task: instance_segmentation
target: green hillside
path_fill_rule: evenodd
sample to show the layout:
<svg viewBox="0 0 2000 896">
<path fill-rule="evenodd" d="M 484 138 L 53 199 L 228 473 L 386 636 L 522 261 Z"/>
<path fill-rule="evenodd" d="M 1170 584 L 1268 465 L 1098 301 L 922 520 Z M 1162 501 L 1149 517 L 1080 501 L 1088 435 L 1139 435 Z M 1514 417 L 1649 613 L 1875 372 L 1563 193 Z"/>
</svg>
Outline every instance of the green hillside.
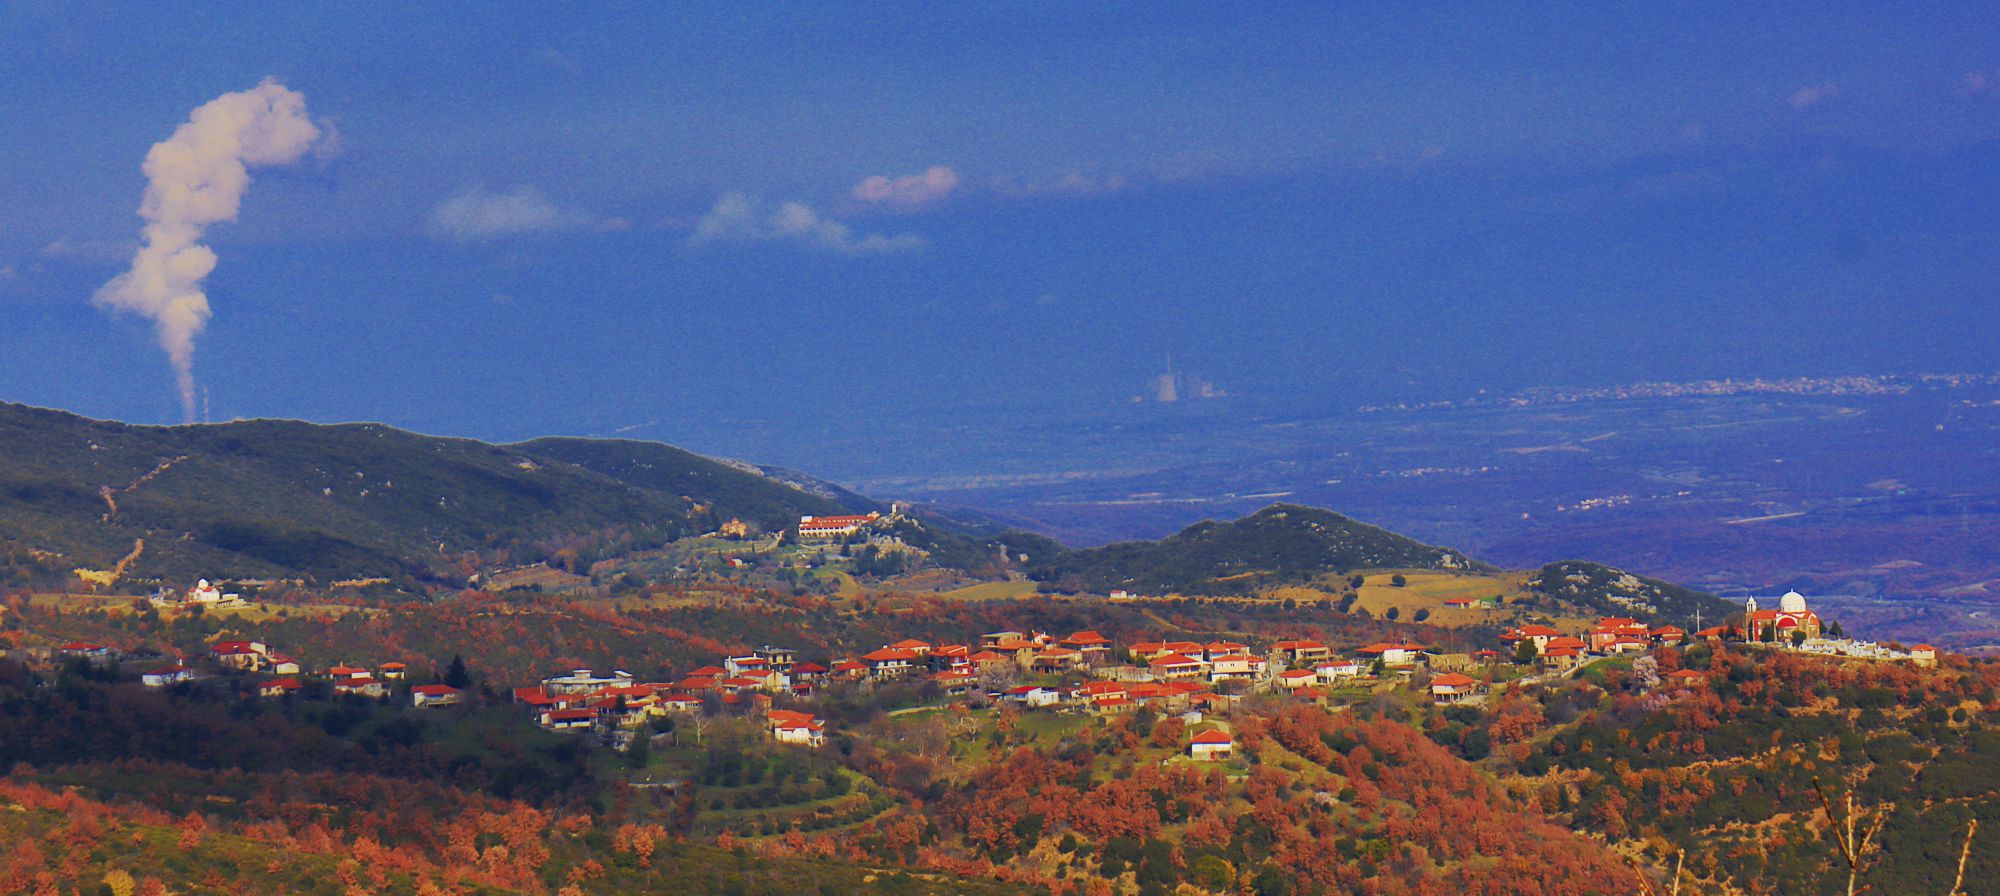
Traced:
<svg viewBox="0 0 2000 896">
<path fill-rule="evenodd" d="M 550 458 L 591 470 L 642 490 L 666 495 L 687 496 L 712 506 L 711 515 L 722 520 L 738 517 L 772 531 L 794 525 L 801 514 L 863 513 L 887 508 L 868 498 L 795 472 L 718 461 L 662 443 L 622 440 L 549 437 L 507 446 L 539 457 Z"/>
<path fill-rule="evenodd" d="M 1245 593 L 1269 586 L 1306 583 L 1329 573 L 1350 570 L 1392 568 L 1472 570 L 1489 568 L 1454 550 L 1432 546 L 1326 510 L 1279 503 L 1232 522 L 1204 521 L 1159 541 L 1118 543 L 1091 549 L 1069 551 L 1032 567 L 1031 575 L 1054 590 L 1101 592 L 1122 589 L 1143 593 L 1174 592 L 1196 594 Z"/>
<path fill-rule="evenodd" d="M 1689 627 L 1698 619 L 1709 625 L 1721 624 L 1741 615 L 1741 606 L 1708 594 L 1663 581 L 1584 561 L 1561 561 L 1544 566 L 1527 583 L 1535 593 L 1582 607 L 1605 616 L 1630 617 L 1652 623 L 1669 623 Z"/>
<path fill-rule="evenodd" d="M 743 469 L 661 445 L 563 439 L 527 446 L 497 446 L 470 440 L 423 436 L 376 424 L 323 425 L 266 420 L 179 427 L 133 426 L 0 402 L 0 551 L 17 577 L 47 580 L 78 568 L 110 570 L 143 539 L 144 550 L 127 570 L 127 579 L 184 580 L 198 575 L 301 577 L 317 581 L 373 576 L 409 581 L 462 581 L 460 562 L 470 552 L 488 560 L 531 563 L 583 538 L 598 546 L 642 547 L 676 538 L 716 517 L 739 515 L 776 527 L 802 514 L 837 512 L 842 504 Z"/>
</svg>

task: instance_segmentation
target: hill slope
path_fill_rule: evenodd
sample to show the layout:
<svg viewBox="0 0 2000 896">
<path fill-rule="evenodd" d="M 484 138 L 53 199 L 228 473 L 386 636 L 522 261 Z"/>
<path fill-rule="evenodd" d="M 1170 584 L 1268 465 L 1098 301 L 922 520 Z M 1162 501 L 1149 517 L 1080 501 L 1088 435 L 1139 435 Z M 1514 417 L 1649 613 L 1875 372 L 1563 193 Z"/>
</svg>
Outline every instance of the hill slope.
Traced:
<svg viewBox="0 0 2000 896">
<path fill-rule="evenodd" d="M 839 512 L 843 504 L 741 468 L 661 445 L 552 440 L 536 445 L 498 446 L 470 440 L 423 436 L 376 424 L 323 425 L 264 420 L 182 427 L 133 426 L 0 402 L 0 549 L 24 575 L 60 575 L 74 568 L 110 569 L 142 539 L 145 547 L 127 571 L 128 577 L 185 579 L 198 575 L 305 577 L 321 580 L 361 576 L 455 580 L 457 560 L 468 551 L 526 561 L 543 558 L 557 541 L 587 536 L 602 542 L 644 545 L 689 532 L 698 504 L 712 517 L 742 516 L 768 526 L 784 525 L 799 514 Z"/>
<path fill-rule="evenodd" d="M 1202 594 L 1243 593 L 1270 586 L 1308 582 L 1327 573 L 1366 568 L 1479 569 L 1488 568 L 1454 550 L 1432 546 L 1326 510 L 1295 505 L 1276 504 L 1230 523 L 1202 522 L 1156 542 L 1127 542 L 1067 552 L 1031 568 L 1031 576 L 1057 590 L 1102 592 L 1115 589 Z"/>
</svg>

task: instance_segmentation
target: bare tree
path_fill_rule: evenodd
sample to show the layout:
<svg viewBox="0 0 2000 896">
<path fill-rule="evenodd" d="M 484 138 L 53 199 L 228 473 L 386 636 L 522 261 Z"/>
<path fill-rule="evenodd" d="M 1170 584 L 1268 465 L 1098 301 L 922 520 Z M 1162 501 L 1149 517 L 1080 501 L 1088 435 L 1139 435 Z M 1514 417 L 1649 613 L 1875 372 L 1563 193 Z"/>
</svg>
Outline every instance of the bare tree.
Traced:
<svg viewBox="0 0 2000 896">
<path fill-rule="evenodd" d="M 1813 785 L 1829 820 L 1839 853 L 1849 869 L 1846 893 L 1850 896 L 1866 891 L 1866 887 L 1858 886 L 1860 876 L 1880 859 L 1880 845 L 1875 840 L 1893 809 L 1893 803 L 1885 803 L 1872 808 L 1857 811 L 1851 791 L 1842 796 L 1843 811 L 1836 813 L 1832 802 L 1818 778 L 1813 778 Z"/>
<path fill-rule="evenodd" d="M 1977 818 L 1969 820 L 1953 886 L 1947 896 L 1965 896 L 1963 885 L 1966 864 L 1974 836 L 1978 827 Z"/>
</svg>

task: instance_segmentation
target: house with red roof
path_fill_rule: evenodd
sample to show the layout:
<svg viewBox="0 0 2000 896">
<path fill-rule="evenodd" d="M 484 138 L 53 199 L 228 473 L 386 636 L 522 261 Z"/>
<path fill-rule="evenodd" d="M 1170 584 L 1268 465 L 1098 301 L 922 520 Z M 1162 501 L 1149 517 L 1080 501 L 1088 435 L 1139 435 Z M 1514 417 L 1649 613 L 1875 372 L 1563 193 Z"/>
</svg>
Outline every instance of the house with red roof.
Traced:
<svg viewBox="0 0 2000 896">
<path fill-rule="evenodd" d="M 1548 626 L 1536 624 L 1528 624 L 1509 629 L 1500 636 L 1503 642 L 1513 644 L 1523 640 L 1532 641 L 1538 653 L 1546 649 L 1548 641 L 1563 634 L 1558 630 Z"/>
<path fill-rule="evenodd" d="M 947 694 L 956 695 L 970 692 L 978 687 L 978 676 L 970 671 L 948 670 L 932 674 L 931 679 Z"/>
<path fill-rule="evenodd" d="M 1148 669 L 1159 679 L 1168 680 L 1194 678 L 1202 675 L 1206 665 L 1203 661 L 1178 653 L 1167 653 L 1151 659 L 1148 663 Z"/>
<path fill-rule="evenodd" d="M 1317 684 L 1319 679 L 1317 672 L 1309 669 L 1292 669 L 1279 673 L 1276 682 L 1278 687 L 1289 690 L 1295 690 Z"/>
<path fill-rule="evenodd" d="M 210 646 L 210 655 L 221 665 L 232 668 L 252 671 L 262 668 L 267 661 L 268 647 L 263 642 L 234 640 L 217 642 Z"/>
<path fill-rule="evenodd" d="M 1919 644 L 1910 648 L 1909 653 L 1910 659 L 1916 664 L 1922 666 L 1934 666 L 1937 662 L 1937 648 L 1928 644 Z"/>
<path fill-rule="evenodd" d="M 1314 671 L 1322 681 L 1329 684 L 1351 680 L 1361 675 L 1363 671 L 1361 663 L 1352 659 L 1336 659 L 1323 661 L 1315 665 Z"/>
<path fill-rule="evenodd" d="M 428 684 L 411 687 L 410 692 L 412 707 L 420 709 L 441 706 L 455 705 L 460 702 L 462 695 L 460 689 L 442 684 Z"/>
<path fill-rule="evenodd" d="M 1272 655 L 1274 660 L 1289 665 L 1308 665 L 1317 661 L 1331 658 L 1332 652 L 1328 646 L 1320 642 L 1309 640 L 1279 640 L 1272 645 Z"/>
<path fill-rule="evenodd" d="M 865 515 L 801 516 L 797 530 L 800 541 L 820 541 L 844 538 L 854 535 L 882 518 L 880 512 L 871 512 Z"/>
<path fill-rule="evenodd" d="M 818 747 L 824 744 L 826 723 L 812 714 L 799 711 L 778 709 L 767 712 L 766 716 L 771 737 L 778 742 Z"/>
<path fill-rule="evenodd" d="M 845 680 L 859 680 L 867 677 L 870 668 L 867 664 L 851 659 L 845 659 L 833 663 L 829 673 L 830 677 Z"/>
<path fill-rule="evenodd" d="M 1083 664 L 1084 654 L 1078 650 L 1060 647 L 1048 647 L 1034 652 L 1030 666 L 1032 670 L 1040 673 L 1055 674 L 1073 669 Z"/>
<path fill-rule="evenodd" d="M 286 695 L 296 693 L 302 688 L 302 684 L 297 678 L 289 677 L 282 677 L 263 682 L 259 687 L 259 695 L 263 697 L 282 697 Z"/>
<path fill-rule="evenodd" d="M 1079 651 L 1085 658 L 1086 662 L 1094 662 L 1100 657 L 1108 655 L 1113 646 L 1113 642 L 1095 630 L 1081 630 L 1073 633 L 1059 642 L 1060 646 Z"/>
<path fill-rule="evenodd" d="M 1585 657 L 1584 651 L 1577 647 L 1557 647 L 1553 646 L 1539 653 L 1538 662 L 1542 667 L 1554 671 L 1564 671 L 1580 665 Z"/>
<path fill-rule="evenodd" d="M 894 647 L 885 647 L 860 656 L 861 661 L 866 664 L 870 676 L 879 680 L 898 678 L 909 672 L 920 655 L 911 650 Z"/>
<path fill-rule="evenodd" d="M 793 679 L 800 682 L 810 682 L 815 681 L 827 675 L 830 671 L 827 666 L 814 662 L 809 661 L 796 664 L 792 670 Z"/>
<path fill-rule="evenodd" d="M 1219 729 L 1211 729 L 1197 733 L 1191 738 L 1189 746 L 1189 757 L 1197 761 L 1218 761 L 1227 760 L 1233 753 L 1234 741 L 1232 735 Z"/>
<path fill-rule="evenodd" d="M 1461 673 L 1451 672 L 1432 677 L 1430 684 L 1430 691 L 1436 703 L 1456 703 L 1475 695 L 1481 686 L 1478 681 Z"/>
</svg>

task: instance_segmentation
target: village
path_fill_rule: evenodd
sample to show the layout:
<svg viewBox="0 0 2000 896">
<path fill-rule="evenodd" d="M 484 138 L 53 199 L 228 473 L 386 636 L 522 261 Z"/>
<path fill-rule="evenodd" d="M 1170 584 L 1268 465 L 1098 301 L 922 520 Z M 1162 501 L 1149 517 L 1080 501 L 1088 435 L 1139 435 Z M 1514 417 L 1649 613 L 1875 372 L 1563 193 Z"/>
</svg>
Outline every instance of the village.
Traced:
<svg viewBox="0 0 2000 896">
<path fill-rule="evenodd" d="M 1503 630 L 1495 647 L 1459 654 L 1400 640 L 1370 643 L 1343 654 L 1320 640 L 1287 637 L 1260 644 L 1163 638 L 1121 644 L 1092 629 L 1057 636 L 1046 632 L 995 631 L 955 644 L 907 638 L 855 655 L 801 659 L 792 648 L 766 645 L 652 682 L 627 672 L 576 669 L 504 692 L 528 720 L 545 731 L 582 734 L 621 751 L 679 721 L 731 716 L 759 719 L 767 738 L 776 743 L 820 747 L 828 743 L 830 724 L 812 711 L 816 700 L 832 692 L 861 693 L 895 684 L 913 685 L 932 706 L 991 707 L 1100 716 L 1146 709 L 1177 715 L 1186 723 L 1185 756 L 1198 761 L 1227 760 L 1234 752 L 1229 715 L 1245 699 L 1262 696 L 1334 706 L 1402 688 L 1436 704 L 1482 703 L 1495 687 L 1511 682 L 1576 674 L 1595 661 L 1699 642 L 1722 642 L 1856 659 L 1936 664 L 1937 650 L 1927 644 L 1904 648 L 1833 637 L 1800 593 L 1789 592 L 1771 609 L 1748 599 L 1741 619 L 1694 631 L 1622 617 L 1603 617 L 1582 630 L 1528 623 Z M 173 687 L 212 674 L 254 675 L 259 697 L 285 698 L 308 693 L 400 702 L 415 710 L 446 707 L 468 699 L 463 665 L 411 682 L 411 670 L 401 661 L 355 666 L 343 661 L 316 671 L 259 640 L 213 641 L 204 657 L 179 656 L 138 673 L 146 687 Z M 109 646 L 76 641 L 59 647 L 61 657 L 103 666 L 125 659 Z M 801 521 L 813 538 L 854 534 L 875 517 Z M 210 605 L 223 597 L 205 578 L 176 601 Z M 1678 670 L 1667 676 L 1670 686 L 1700 686 L 1706 673 Z"/>
</svg>

